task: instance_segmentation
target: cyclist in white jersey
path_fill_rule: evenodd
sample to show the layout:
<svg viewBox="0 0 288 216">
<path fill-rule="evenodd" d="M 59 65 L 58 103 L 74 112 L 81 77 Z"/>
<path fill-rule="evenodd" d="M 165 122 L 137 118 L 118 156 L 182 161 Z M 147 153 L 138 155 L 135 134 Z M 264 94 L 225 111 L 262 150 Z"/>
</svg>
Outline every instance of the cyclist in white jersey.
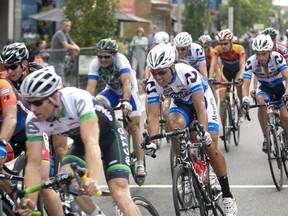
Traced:
<svg viewBox="0 0 288 216">
<path fill-rule="evenodd" d="M 140 215 L 139 211 L 132 200 L 129 189 L 129 173 L 130 169 L 129 164 L 130 159 L 127 141 L 125 137 L 124 130 L 116 119 L 113 109 L 97 100 L 86 91 L 72 87 L 61 88 L 61 77 L 56 74 L 53 65 L 34 72 L 26 77 L 21 86 L 21 91 L 30 105 L 31 111 L 28 115 L 26 121 L 27 146 L 28 158 L 25 175 L 25 182 L 28 187 L 40 183 L 40 178 L 41 146 L 42 135 L 45 131 L 48 135 L 68 136 L 75 140 L 61 162 L 61 168 L 60 172 L 72 172 L 69 164 L 75 162 L 80 166 L 88 169 L 88 176 L 83 185 L 87 195 L 94 196 L 99 189 L 98 184 L 99 175 L 102 165 L 101 159 L 102 157 L 106 179 L 114 201 L 125 215 Z M 98 210 L 92 200 L 87 196 L 77 196 L 77 200 L 80 206 L 87 214 L 95 216 L 99 214 Z M 32 194 L 26 202 L 33 210 L 37 199 L 37 194 Z M 31 215 L 32 211 L 28 209 L 22 209 L 22 215 Z"/>
<path fill-rule="evenodd" d="M 253 74 L 257 77 L 258 83 L 256 93 L 257 104 L 264 104 L 264 101 L 266 98 L 271 99 L 271 95 L 275 95 L 275 100 L 281 100 L 282 95 L 285 103 L 287 100 L 288 89 L 287 87 L 288 75 L 288 71 L 286 62 L 281 54 L 272 50 L 273 48 L 273 42 L 270 36 L 262 34 L 257 36 L 253 41 L 252 48 L 256 53 L 249 58 L 248 58 L 245 65 L 245 69 L 242 90 L 243 97 L 242 102 L 244 109 L 243 109 L 246 113 L 250 106 L 249 97 L 249 87 L 251 82 L 251 78 Z M 267 152 L 267 141 L 265 133 L 265 127 L 267 119 L 267 107 L 258 107 L 258 118 L 264 138 L 262 149 L 263 152 Z M 283 103 L 279 103 L 278 107 L 280 111 L 280 116 L 283 121 L 285 129 L 288 130 L 288 113 L 286 108 Z"/>
<path fill-rule="evenodd" d="M 147 57 L 147 63 L 151 69 L 152 76 L 148 80 L 146 89 L 148 101 L 148 132 L 150 136 L 157 134 L 159 126 L 158 122 L 160 95 L 172 98 L 167 120 L 168 131 L 172 131 L 176 128 L 184 128 L 192 122 L 195 114 L 200 124 L 203 124 L 205 132 L 203 136 L 197 136 L 198 140 L 203 144 L 205 151 L 211 160 L 211 164 L 219 180 L 223 193 L 223 199 L 225 215 L 236 215 L 237 211 L 236 202 L 230 191 L 227 173 L 226 161 L 218 146 L 219 127 L 216 102 L 207 81 L 199 72 L 189 65 L 184 63 L 175 63 L 175 48 L 167 44 L 162 43 L 154 47 L 149 53 Z M 147 155 L 151 155 L 155 153 L 157 145 L 152 142 L 144 148 Z M 174 153 L 178 156 L 180 151 L 178 138 L 171 138 Z"/>
<path fill-rule="evenodd" d="M 93 95 L 95 91 L 99 77 L 101 77 L 106 84 L 105 89 L 96 96 L 97 99 L 113 107 L 117 106 L 120 100 L 122 100 L 122 105 L 124 114 L 129 116 L 132 120 L 128 122 L 129 131 L 133 139 L 133 147 L 137 158 L 136 171 L 135 169 L 136 176 L 142 177 L 146 177 L 146 171 L 144 165 L 144 153 L 140 146 L 143 141 L 143 137 L 140 129 L 141 103 L 138 94 L 138 88 L 136 76 L 136 72 L 132 68 L 127 58 L 122 54 L 116 51 L 118 48 L 115 40 L 111 40 L 110 38 L 100 40 L 97 44 L 97 57 L 91 62 L 88 77 L 88 82 L 86 90 Z"/>
<path fill-rule="evenodd" d="M 205 53 L 203 49 L 199 44 L 195 43 L 193 43 L 192 37 L 189 33 L 185 32 L 180 32 L 182 33 L 177 34 L 174 40 L 175 45 L 178 52 L 178 58 L 183 60 L 187 62 L 193 67 L 197 70 L 206 78 L 207 78 L 207 69 L 205 57 Z"/>
</svg>

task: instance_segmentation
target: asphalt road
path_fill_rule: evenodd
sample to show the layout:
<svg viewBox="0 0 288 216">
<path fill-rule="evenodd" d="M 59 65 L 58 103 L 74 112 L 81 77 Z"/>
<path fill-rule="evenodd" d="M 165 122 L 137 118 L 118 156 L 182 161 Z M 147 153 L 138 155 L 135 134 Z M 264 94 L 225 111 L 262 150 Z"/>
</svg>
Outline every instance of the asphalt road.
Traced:
<svg viewBox="0 0 288 216">
<path fill-rule="evenodd" d="M 220 148 L 225 155 L 228 167 L 228 173 L 231 190 L 236 198 L 239 212 L 238 213 L 239 216 L 269 216 L 273 215 L 278 216 L 283 216 L 288 215 L 288 181 L 285 175 L 284 186 L 280 193 L 275 187 L 271 176 L 266 154 L 261 151 L 263 139 L 258 122 L 256 110 L 252 110 L 251 113 L 252 122 L 244 121 L 241 126 L 241 139 L 238 147 L 232 145 L 229 153 L 225 152 L 222 141 L 219 141 Z M 174 210 L 171 185 L 172 181 L 169 164 L 169 158 L 170 144 L 164 143 L 159 151 L 157 151 L 157 157 L 154 159 L 147 156 L 147 168 L 148 174 L 144 185 L 140 187 L 136 185 L 131 176 L 131 191 L 132 195 L 139 195 L 144 197 L 154 204 L 161 216 L 169 216 L 175 215 Z M 96 202 L 102 209 L 106 215 L 115 215 L 111 197 L 96 197 Z M 102 177 L 100 184 L 105 188 L 105 179 Z"/>
</svg>

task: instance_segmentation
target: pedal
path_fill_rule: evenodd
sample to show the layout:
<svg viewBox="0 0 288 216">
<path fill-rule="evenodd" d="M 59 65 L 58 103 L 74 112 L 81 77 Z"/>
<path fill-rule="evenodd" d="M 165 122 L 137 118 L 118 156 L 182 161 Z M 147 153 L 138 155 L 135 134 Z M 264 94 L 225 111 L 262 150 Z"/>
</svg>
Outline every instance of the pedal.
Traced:
<svg viewBox="0 0 288 216">
<path fill-rule="evenodd" d="M 135 176 L 135 180 L 136 184 L 140 186 L 144 185 L 145 180 L 146 176 L 147 175 L 143 176 Z"/>
</svg>

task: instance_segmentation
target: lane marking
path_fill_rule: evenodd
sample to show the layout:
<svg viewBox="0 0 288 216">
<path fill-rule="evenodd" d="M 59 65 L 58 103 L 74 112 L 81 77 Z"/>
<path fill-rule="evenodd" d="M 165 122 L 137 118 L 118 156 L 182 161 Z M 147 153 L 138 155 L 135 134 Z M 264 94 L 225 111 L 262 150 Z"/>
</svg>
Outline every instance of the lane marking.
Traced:
<svg viewBox="0 0 288 216">
<path fill-rule="evenodd" d="M 261 189 L 274 188 L 276 189 L 275 185 L 230 185 L 230 188 L 237 189 Z M 135 185 L 129 185 L 130 188 L 148 188 L 171 189 L 172 187 L 172 185 L 145 185 L 141 186 Z M 99 185 L 100 188 L 108 188 L 108 186 L 106 185 Z M 283 185 L 283 188 L 288 188 L 288 185 Z"/>
</svg>

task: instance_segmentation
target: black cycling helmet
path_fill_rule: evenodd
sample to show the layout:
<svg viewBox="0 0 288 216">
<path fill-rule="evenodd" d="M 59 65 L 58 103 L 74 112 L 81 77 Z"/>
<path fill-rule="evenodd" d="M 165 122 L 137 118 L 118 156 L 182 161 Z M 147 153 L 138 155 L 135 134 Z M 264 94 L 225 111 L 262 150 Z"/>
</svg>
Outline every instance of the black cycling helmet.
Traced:
<svg viewBox="0 0 288 216">
<path fill-rule="evenodd" d="M 97 43 L 96 47 L 96 51 L 102 52 L 106 52 L 115 53 L 117 52 L 118 48 L 116 41 L 117 40 L 113 40 L 110 38 L 105 38 L 107 39 L 102 39 Z"/>
<path fill-rule="evenodd" d="M 263 30 L 262 34 L 266 35 L 270 35 L 271 39 L 274 40 L 272 39 L 276 39 L 277 33 L 277 31 L 273 28 L 267 28 Z"/>
<path fill-rule="evenodd" d="M 24 60 L 27 60 L 29 57 L 29 53 L 24 43 L 19 43 L 17 42 L 3 47 L 0 57 L 0 60 L 2 64 L 15 64 L 19 63 Z"/>
</svg>

